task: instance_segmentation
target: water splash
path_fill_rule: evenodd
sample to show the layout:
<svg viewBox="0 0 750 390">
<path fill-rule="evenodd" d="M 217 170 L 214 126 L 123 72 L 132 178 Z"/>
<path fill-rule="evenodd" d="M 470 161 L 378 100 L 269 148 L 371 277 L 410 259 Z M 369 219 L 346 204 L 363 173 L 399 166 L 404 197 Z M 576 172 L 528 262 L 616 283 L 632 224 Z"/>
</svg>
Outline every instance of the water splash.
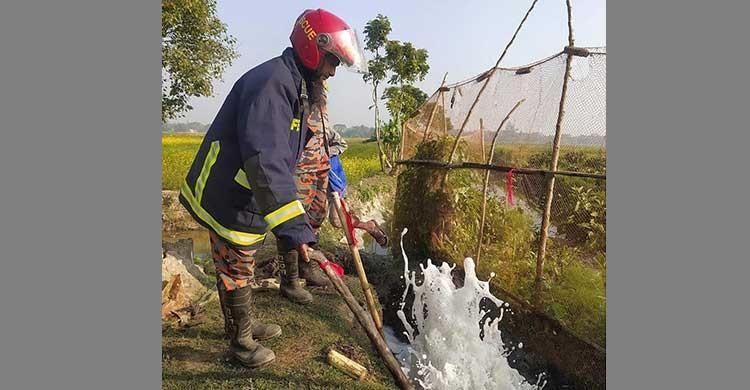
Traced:
<svg viewBox="0 0 750 390">
<path fill-rule="evenodd" d="M 510 389 L 514 390 L 541 389 L 545 386 L 540 377 L 536 383 L 530 383 L 516 370 L 509 366 L 506 352 L 511 349 L 504 346 L 498 326 L 508 305 L 491 294 L 488 283 L 477 278 L 473 259 L 467 257 L 464 261 L 465 278 L 463 287 L 456 289 L 451 274 L 453 268 L 443 262 L 438 268 L 428 259 L 427 267 L 420 265 L 423 281 L 421 285 L 417 285 L 415 272 L 409 273 L 407 256 L 403 248 L 403 238 L 408 229 L 404 229 L 401 235 L 401 246 L 404 259 L 404 278 L 406 286 L 397 315 L 406 329 L 405 334 L 409 341 L 408 354 L 402 361 L 405 373 L 417 384 L 425 389 Z M 407 293 L 411 287 L 414 294 L 414 301 L 410 315 L 416 325 L 416 332 L 407 320 L 404 310 Z M 499 309 L 500 315 L 491 319 L 485 307 L 480 307 L 480 301 L 489 299 Z"/>
</svg>

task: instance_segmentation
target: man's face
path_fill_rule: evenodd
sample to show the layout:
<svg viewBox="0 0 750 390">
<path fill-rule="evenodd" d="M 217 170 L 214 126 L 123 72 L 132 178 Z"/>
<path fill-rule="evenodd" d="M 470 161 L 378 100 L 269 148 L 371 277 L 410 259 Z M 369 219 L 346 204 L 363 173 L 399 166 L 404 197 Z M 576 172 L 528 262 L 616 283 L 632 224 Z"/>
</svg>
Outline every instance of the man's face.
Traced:
<svg viewBox="0 0 750 390">
<path fill-rule="evenodd" d="M 334 55 L 329 53 L 326 53 L 323 58 L 320 62 L 320 66 L 317 73 L 321 81 L 324 81 L 331 77 L 335 76 L 336 68 L 340 64 L 340 60 Z"/>
</svg>

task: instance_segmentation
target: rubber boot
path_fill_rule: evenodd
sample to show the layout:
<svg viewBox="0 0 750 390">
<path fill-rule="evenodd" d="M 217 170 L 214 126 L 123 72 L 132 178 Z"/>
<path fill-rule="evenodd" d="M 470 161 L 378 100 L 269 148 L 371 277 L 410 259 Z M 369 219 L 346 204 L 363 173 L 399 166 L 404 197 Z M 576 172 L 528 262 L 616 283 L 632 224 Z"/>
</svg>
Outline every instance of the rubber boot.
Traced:
<svg viewBox="0 0 750 390">
<path fill-rule="evenodd" d="M 266 324 L 259 321 L 254 321 L 252 325 L 252 335 L 253 339 L 261 341 L 270 339 L 277 336 L 281 335 L 282 331 L 280 326 L 275 324 Z M 231 340 L 231 335 L 233 331 L 233 324 L 230 310 L 226 303 L 226 293 L 223 287 L 223 283 L 219 280 L 217 283 L 217 290 L 219 295 L 219 299 L 224 320 L 224 326 L 225 332 L 223 338 L 227 340 Z"/>
<path fill-rule="evenodd" d="M 299 278 L 298 252 L 293 250 L 283 255 L 284 267 L 284 272 L 281 279 L 280 290 L 281 295 L 294 302 L 300 304 L 308 304 L 313 302 L 313 295 L 302 287 Z"/>
<path fill-rule="evenodd" d="M 217 279 L 216 285 L 219 297 L 219 300 L 224 321 L 224 334 L 223 338 L 230 341 L 233 330 L 233 326 L 231 314 L 229 308 L 226 303 L 226 293 L 223 284 L 220 279 Z"/>
<path fill-rule="evenodd" d="M 275 360 L 275 355 L 273 351 L 263 346 L 254 340 L 252 336 L 252 321 L 250 312 L 252 291 L 250 285 L 242 288 L 237 289 L 226 292 L 226 303 L 231 313 L 233 327 L 230 342 L 230 347 L 229 351 L 231 356 L 244 366 L 250 368 L 257 368 L 265 365 Z"/>
<path fill-rule="evenodd" d="M 330 280 L 323 270 L 320 267 L 315 260 L 316 259 L 323 261 L 327 261 L 327 257 L 320 251 L 314 249 L 310 255 L 311 261 L 308 263 L 302 260 L 299 260 L 299 273 L 301 278 L 305 279 L 308 286 L 312 286 L 327 287 L 331 286 Z"/>
</svg>

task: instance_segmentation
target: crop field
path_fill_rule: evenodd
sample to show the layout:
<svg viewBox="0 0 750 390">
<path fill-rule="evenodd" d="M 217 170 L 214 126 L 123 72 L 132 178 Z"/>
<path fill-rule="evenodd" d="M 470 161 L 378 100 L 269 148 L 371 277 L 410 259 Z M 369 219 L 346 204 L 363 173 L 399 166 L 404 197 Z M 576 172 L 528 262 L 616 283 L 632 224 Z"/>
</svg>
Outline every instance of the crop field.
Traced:
<svg viewBox="0 0 750 390">
<path fill-rule="evenodd" d="M 189 168 L 203 138 L 203 134 L 162 134 L 162 190 L 178 190 Z M 376 175 L 380 170 L 376 142 L 367 142 L 363 139 L 348 139 L 349 148 L 341 156 L 342 163 L 346 171 L 347 179 L 350 184 L 355 184 L 364 178 Z"/>
</svg>

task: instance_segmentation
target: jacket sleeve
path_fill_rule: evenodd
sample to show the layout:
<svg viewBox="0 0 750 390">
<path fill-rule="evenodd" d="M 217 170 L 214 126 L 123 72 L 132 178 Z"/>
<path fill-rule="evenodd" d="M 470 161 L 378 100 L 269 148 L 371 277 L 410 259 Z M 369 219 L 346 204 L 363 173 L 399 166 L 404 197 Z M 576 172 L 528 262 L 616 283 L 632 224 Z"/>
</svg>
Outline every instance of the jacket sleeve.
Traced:
<svg viewBox="0 0 750 390">
<path fill-rule="evenodd" d="M 316 242 L 308 217 L 301 203 L 297 198 L 297 191 L 293 174 L 297 157 L 290 147 L 290 137 L 299 137 L 299 127 L 296 131 L 291 129 L 293 114 L 291 95 L 281 84 L 269 87 L 248 101 L 243 102 L 238 118 L 238 142 L 245 172 L 260 210 L 269 228 L 278 239 L 282 250 L 287 251 L 303 243 L 311 245 Z"/>
</svg>

